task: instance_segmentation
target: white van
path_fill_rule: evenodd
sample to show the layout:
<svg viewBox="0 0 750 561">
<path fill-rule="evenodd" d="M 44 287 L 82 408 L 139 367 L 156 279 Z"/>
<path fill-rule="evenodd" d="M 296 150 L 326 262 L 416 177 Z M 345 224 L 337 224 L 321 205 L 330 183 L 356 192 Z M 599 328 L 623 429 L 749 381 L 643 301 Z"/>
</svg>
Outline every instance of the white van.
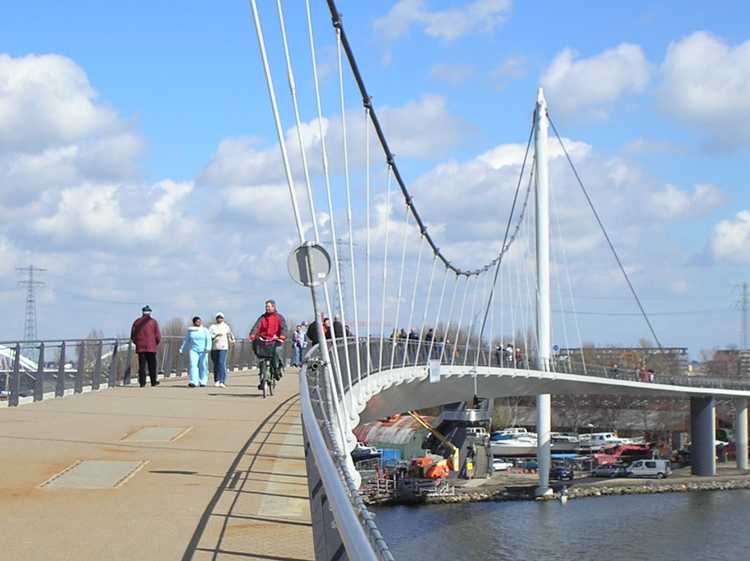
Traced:
<svg viewBox="0 0 750 561">
<path fill-rule="evenodd" d="M 671 468 L 669 460 L 659 459 L 641 459 L 636 461 L 627 468 L 625 473 L 627 477 L 655 477 L 659 479 L 667 477 L 671 474 Z"/>
</svg>

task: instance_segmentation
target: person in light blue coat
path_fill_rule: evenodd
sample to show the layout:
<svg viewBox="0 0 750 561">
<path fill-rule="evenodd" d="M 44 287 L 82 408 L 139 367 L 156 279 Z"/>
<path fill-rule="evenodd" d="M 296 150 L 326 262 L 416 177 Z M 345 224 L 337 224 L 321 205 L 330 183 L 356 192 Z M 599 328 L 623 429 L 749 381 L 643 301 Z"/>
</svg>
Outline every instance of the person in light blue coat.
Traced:
<svg viewBox="0 0 750 561">
<path fill-rule="evenodd" d="M 197 316 L 192 319 L 193 325 L 189 327 L 184 340 L 179 350 L 181 355 L 187 347 L 189 351 L 189 387 L 206 386 L 208 379 L 208 357 L 212 347 L 212 341 L 210 333 L 208 329 L 202 325 L 201 318 Z"/>
</svg>

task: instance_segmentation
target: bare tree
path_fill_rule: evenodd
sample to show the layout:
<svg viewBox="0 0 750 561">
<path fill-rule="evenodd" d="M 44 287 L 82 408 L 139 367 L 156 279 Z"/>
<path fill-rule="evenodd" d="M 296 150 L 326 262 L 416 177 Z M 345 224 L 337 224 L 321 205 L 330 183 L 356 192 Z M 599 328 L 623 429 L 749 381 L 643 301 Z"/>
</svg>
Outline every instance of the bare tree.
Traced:
<svg viewBox="0 0 750 561">
<path fill-rule="evenodd" d="M 502 399 L 495 399 L 495 404 L 492 415 L 491 423 L 492 429 L 497 429 L 515 426 L 518 423 L 519 413 L 520 398 L 516 397 L 509 397 Z"/>
<path fill-rule="evenodd" d="M 180 337 L 184 336 L 187 330 L 187 321 L 183 318 L 179 317 L 175 317 L 164 324 L 161 328 L 161 332 L 163 336 L 173 336 Z"/>
</svg>

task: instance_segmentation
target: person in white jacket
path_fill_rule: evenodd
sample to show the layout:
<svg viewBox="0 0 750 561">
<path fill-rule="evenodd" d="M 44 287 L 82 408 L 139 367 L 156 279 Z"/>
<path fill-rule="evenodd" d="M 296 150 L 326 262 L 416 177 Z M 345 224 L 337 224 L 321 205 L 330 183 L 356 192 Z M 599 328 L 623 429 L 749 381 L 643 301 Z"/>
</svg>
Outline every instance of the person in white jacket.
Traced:
<svg viewBox="0 0 750 561">
<path fill-rule="evenodd" d="M 197 316 L 192 319 L 193 325 L 189 327 L 184 340 L 179 350 L 181 355 L 187 347 L 189 349 L 189 387 L 206 386 L 208 379 L 208 356 L 212 347 L 211 337 L 208 329 L 203 326 L 200 317 Z"/>
<path fill-rule="evenodd" d="M 225 321 L 223 313 L 220 312 L 216 314 L 215 323 L 209 327 L 212 343 L 211 358 L 213 366 L 214 378 L 216 387 L 225 387 L 227 374 L 226 361 L 227 354 L 229 347 L 235 345 L 235 339 L 230 327 Z"/>
</svg>

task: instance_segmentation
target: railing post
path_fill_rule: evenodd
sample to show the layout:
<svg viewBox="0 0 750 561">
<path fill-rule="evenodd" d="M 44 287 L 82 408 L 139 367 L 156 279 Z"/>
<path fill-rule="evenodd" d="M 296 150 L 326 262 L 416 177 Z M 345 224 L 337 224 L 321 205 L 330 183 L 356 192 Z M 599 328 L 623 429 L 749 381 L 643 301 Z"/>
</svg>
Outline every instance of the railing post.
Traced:
<svg viewBox="0 0 750 561">
<path fill-rule="evenodd" d="M 235 356 L 236 342 L 234 345 L 230 345 L 230 347 L 228 353 L 227 367 L 228 371 L 234 371 L 235 369 L 235 365 L 234 360 Z"/>
<path fill-rule="evenodd" d="M 82 393 L 83 387 L 83 376 L 85 368 L 85 341 L 81 341 L 79 346 L 78 357 L 78 362 L 77 371 L 75 377 L 74 389 L 74 393 L 78 394 Z"/>
<path fill-rule="evenodd" d="M 41 341 L 39 349 L 37 373 L 36 379 L 34 381 L 34 390 L 33 388 L 34 395 L 33 399 L 35 402 L 43 400 L 44 388 L 44 380 L 45 372 L 44 368 L 45 360 L 44 352 L 45 346 Z"/>
<path fill-rule="evenodd" d="M 55 396 L 58 397 L 63 397 L 65 390 L 65 366 L 66 344 L 64 340 L 61 343 L 58 367 L 58 371 L 56 383 Z"/>
<path fill-rule="evenodd" d="M 108 380 L 108 387 L 115 387 L 117 380 L 118 366 L 119 356 L 118 358 L 119 341 L 115 340 L 113 351 L 110 364 L 110 368 Z"/>
<path fill-rule="evenodd" d="M 170 378 L 172 374 L 171 362 L 172 352 L 172 339 L 167 339 L 166 349 L 163 354 L 163 365 L 162 369 L 164 378 Z"/>
<path fill-rule="evenodd" d="M 245 341 L 244 339 L 240 341 L 240 349 L 237 358 L 237 368 L 240 370 L 244 369 L 243 357 L 245 350 Z"/>
<path fill-rule="evenodd" d="M 129 342 L 127 352 L 125 373 L 123 379 L 123 385 L 130 385 L 131 381 L 132 365 L 132 342 Z"/>
<path fill-rule="evenodd" d="M 237 352 L 236 361 L 236 366 L 238 370 L 242 370 L 243 368 L 243 362 L 242 364 L 244 350 L 245 346 L 245 343 L 244 338 L 237 343 L 240 345 L 239 351 Z"/>
<path fill-rule="evenodd" d="M 93 390 L 99 390 L 101 385 L 101 370 L 102 362 L 103 344 L 103 340 L 100 339 L 98 343 L 98 349 L 96 361 L 91 384 Z"/>
<path fill-rule="evenodd" d="M 20 343 L 17 343 L 14 355 L 13 369 L 11 376 L 9 387 L 9 406 L 19 406 L 20 388 L 20 367 L 21 347 Z"/>
<path fill-rule="evenodd" d="M 182 368 L 183 356 L 185 356 L 181 353 L 178 353 L 177 362 L 177 376 L 180 377 L 182 376 Z"/>
</svg>

